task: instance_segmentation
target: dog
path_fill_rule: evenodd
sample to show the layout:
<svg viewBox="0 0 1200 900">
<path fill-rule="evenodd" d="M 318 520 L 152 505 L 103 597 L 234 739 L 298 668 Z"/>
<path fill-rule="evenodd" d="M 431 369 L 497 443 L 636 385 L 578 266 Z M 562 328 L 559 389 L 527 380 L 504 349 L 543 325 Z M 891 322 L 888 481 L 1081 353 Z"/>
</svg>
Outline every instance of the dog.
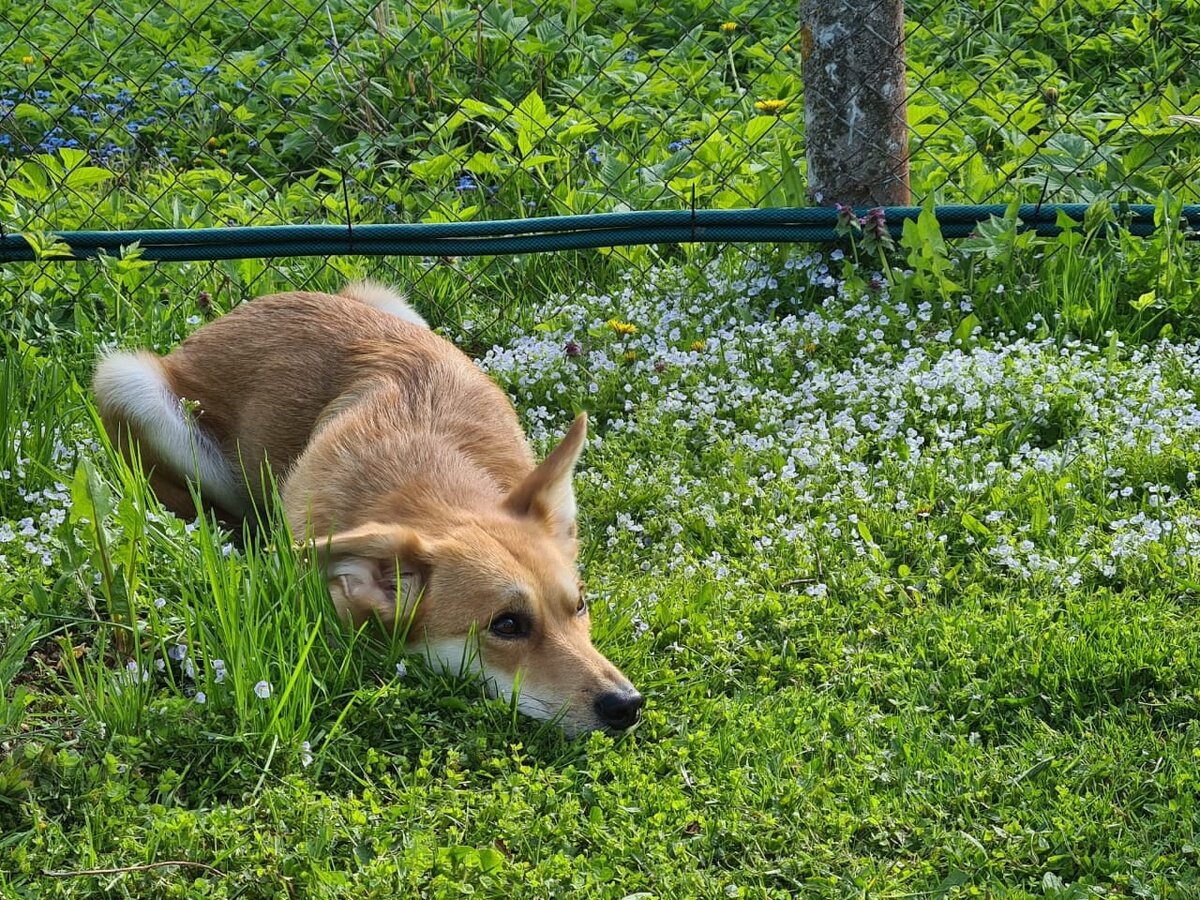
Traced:
<svg viewBox="0 0 1200 900">
<path fill-rule="evenodd" d="M 268 470 L 283 473 L 279 494 L 290 530 L 314 550 L 339 615 L 356 628 L 376 620 L 386 630 L 406 628 L 407 647 L 447 672 L 477 672 L 493 695 L 516 701 L 518 710 L 539 720 L 557 720 L 570 735 L 593 730 L 625 731 L 638 720 L 644 697 L 591 643 L 589 613 L 576 567 L 578 548 L 572 473 L 587 436 L 586 413 L 576 418 L 563 440 L 537 465 L 508 396 L 451 343 L 435 334 L 399 292 L 374 282 L 355 282 L 335 294 L 292 292 L 255 298 L 201 328 L 167 355 L 117 352 L 101 357 L 94 374 L 94 394 L 104 428 L 127 459 L 137 454 L 162 505 L 184 518 L 196 516 L 190 482 L 206 507 L 231 524 L 244 521 L 269 498 Z"/>
</svg>

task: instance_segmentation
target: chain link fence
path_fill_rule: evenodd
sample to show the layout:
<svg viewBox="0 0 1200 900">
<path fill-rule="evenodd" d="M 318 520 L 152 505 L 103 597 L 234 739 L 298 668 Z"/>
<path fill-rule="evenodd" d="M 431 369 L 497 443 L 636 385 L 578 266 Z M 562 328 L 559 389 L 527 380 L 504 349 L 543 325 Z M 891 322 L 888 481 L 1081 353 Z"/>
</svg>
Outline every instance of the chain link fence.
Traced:
<svg viewBox="0 0 1200 900">
<path fill-rule="evenodd" d="M 796 3 L 626 0 L 514 0 L 507 2 L 228 0 L 0 2 L 0 223 L 8 231 L 169 228 L 243 225 L 468 221 L 630 210 L 799 206 L 815 203 L 807 172 L 804 61 L 829 34 L 813 35 Z M 1200 113 L 1200 21 L 1190 0 L 909 0 L 904 18 L 908 96 L 886 100 L 907 113 L 909 182 L 914 203 L 1151 201 L 1165 188 L 1191 204 L 1200 199 L 1200 127 L 1188 119 Z M 404 285 L 435 322 L 455 323 L 467 339 L 486 344 L 490 326 L 535 298 L 606 284 L 670 258 L 737 266 L 739 256 L 714 248 L 675 245 L 513 257 L 255 260 L 126 267 L 118 273 L 128 290 L 158 290 L 165 316 L 193 310 L 210 315 L 249 296 L 284 287 L 331 286 L 350 275 L 377 274 Z M 112 279 L 115 263 L 42 264 L 43 291 L 86 299 L 97 276 Z M 865 63 L 840 107 L 853 117 L 883 82 L 870 74 L 890 64 L 886 54 Z M 837 40 L 853 40 L 855 24 L 870 18 L 862 3 L 859 8 Z"/>
</svg>

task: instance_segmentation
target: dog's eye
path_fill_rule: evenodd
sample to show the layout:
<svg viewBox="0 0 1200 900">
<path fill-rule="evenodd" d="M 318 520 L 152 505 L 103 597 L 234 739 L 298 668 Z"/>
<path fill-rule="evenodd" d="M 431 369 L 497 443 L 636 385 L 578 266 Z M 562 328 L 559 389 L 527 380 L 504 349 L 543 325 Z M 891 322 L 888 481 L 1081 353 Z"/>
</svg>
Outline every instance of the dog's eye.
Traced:
<svg viewBox="0 0 1200 900">
<path fill-rule="evenodd" d="M 491 621 L 490 630 L 494 636 L 509 639 L 521 638 L 528 635 L 530 631 L 530 624 L 527 618 L 517 614 L 506 613 L 497 616 Z"/>
<path fill-rule="evenodd" d="M 583 615 L 587 610 L 587 602 L 582 592 L 579 596 L 576 609 L 576 615 Z"/>
</svg>

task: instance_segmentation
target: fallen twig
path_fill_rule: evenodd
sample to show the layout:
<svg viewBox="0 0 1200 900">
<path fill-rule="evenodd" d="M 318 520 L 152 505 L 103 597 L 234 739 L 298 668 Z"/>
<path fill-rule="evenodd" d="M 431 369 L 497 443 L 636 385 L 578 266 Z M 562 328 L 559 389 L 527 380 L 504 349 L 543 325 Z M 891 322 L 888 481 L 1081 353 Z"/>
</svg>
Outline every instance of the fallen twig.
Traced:
<svg viewBox="0 0 1200 900">
<path fill-rule="evenodd" d="M 127 873 L 173 866 L 190 867 L 203 869 L 219 877 L 225 877 L 223 872 L 208 864 L 187 860 L 170 860 L 122 867 L 63 871 L 50 871 L 44 870 L 42 874 L 47 877 L 78 877 Z"/>
</svg>

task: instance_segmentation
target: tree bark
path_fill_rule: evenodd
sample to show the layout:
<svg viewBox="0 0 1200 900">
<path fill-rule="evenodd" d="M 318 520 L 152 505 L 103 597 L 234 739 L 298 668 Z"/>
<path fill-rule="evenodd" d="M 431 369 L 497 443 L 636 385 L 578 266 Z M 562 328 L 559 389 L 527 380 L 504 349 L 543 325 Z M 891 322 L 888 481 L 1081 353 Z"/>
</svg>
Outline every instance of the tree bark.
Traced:
<svg viewBox="0 0 1200 900">
<path fill-rule="evenodd" d="M 845 204 L 852 206 L 906 206 L 910 204 L 904 39 L 904 0 L 801 0 L 801 42 L 809 192 L 819 205 Z"/>
</svg>

